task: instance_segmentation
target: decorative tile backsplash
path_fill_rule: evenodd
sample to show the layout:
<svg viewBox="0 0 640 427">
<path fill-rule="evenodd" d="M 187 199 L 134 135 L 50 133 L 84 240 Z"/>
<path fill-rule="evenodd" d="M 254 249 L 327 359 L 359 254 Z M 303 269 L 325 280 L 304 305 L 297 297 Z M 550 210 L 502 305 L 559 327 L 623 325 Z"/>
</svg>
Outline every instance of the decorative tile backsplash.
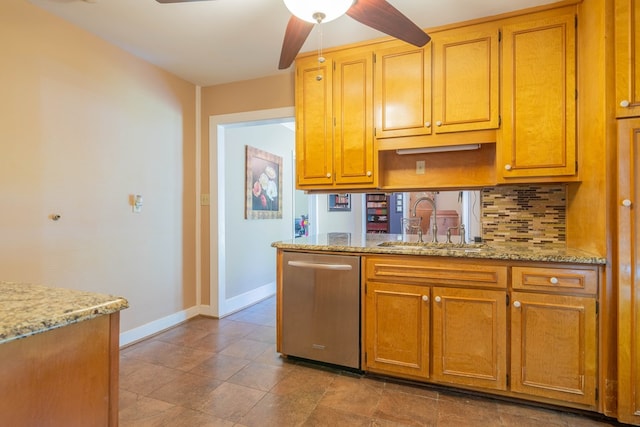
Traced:
<svg viewBox="0 0 640 427">
<path fill-rule="evenodd" d="M 487 242 L 527 242 L 535 244 L 561 244 L 566 242 L 566 185 L 560 184 L 550 185 L 523 185 L 503 186 L 483 188 L 482 193 L 482 228 L 483 240 Z"/>
</svg>

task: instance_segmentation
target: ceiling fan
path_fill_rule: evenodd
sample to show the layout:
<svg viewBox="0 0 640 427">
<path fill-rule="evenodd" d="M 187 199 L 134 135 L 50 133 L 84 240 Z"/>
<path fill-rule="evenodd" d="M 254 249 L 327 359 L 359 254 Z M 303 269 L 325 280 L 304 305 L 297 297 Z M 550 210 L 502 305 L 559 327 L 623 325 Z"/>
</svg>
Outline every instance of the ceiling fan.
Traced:
<svg viewBox="0 0 640 427">
<path fill-rule="evenodd" d="M 346 13 L 350 17 L 361 23 L 391 36 L 419 47 L 423 46 L 430 41 L 430 36 L 394 7 L 385 0 L 289 0 L 284 0 L 285 5 L 292 13 L 285 32 L 278 69 L 285 69 L 290 66 L 316 23 L 328 22 Z M 207 0 L 155 0 L 160 3 L 176 3 Z"/>
</svg>

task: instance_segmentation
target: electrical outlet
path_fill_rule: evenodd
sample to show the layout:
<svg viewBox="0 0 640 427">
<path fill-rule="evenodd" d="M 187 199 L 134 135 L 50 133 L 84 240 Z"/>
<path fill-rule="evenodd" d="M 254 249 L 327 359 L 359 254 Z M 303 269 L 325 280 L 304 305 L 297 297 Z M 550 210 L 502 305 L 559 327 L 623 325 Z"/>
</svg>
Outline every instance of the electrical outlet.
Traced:
<svg viewBox="0 0 640 427">
<path fill-rule="evenodd" d="M 201 206 L 209 206 L 210 204 L 210 195 L 208 194 L 201 194 L 200 198 L 201 202 Z"/>
<path fill-rule="evenodd" d="M 425 173 L 425 161 L 423 160 L 418 160 L 420 161 L 416 161 L 416 174 L 419 175 L 424 175 Z"/>
</svg>

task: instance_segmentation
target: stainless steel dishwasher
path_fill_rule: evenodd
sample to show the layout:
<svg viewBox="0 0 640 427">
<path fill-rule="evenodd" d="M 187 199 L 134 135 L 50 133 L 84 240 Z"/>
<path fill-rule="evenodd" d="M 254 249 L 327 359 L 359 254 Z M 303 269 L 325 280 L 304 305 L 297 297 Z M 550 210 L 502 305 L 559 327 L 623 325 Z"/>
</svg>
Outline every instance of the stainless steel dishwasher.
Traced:
<svg viewBox="0 0 640 427">
<path fill-rule="evenodd" d="M 283 252 L 282 320 L 282 354 L 353 368 L 360 369 L 360 260 L 359 256 L 314 254 L 293 252 Z"/>
</svg>

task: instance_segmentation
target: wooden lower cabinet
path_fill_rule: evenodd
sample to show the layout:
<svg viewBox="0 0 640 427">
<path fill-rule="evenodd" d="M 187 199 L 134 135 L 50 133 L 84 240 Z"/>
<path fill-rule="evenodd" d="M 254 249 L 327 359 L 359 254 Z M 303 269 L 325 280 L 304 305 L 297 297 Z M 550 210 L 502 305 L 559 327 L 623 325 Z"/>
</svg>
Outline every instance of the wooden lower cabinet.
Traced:
<svg viewBox="0 0 640 427">
<path fill-rule="evenodd" d="M 539 294 L 523 292 L 512 292 L 511 312 L 511 390 L 518 393 L 591 406 L 596 404 L 597 353 L 596 300 L 592 297 Z"/>
<path fill-rule="evenodd" d="M 369 282 L 367 286 L 365 308 L 365 370 L 419 378 L 429 378 L 429 366 L 430 288 L 426 286 L 392 283 L 383 283 Z"/>
<path fill-rule="evenodd" d="M 498 290 L 466 289 L 434 287 L 432 304 L 433 326 L 432 348 L 433 354 L 433 369 L 432 378 L 437 381 L 470 386 L 503 390 L 507 389 L 507 316 L 506 291 Z"/>
<path fill-rule="evenodd" d="M 119 312 L 95 318 L 12 341 L 0 345 L 0 410 L 2 426 L 93 426 L 118 427 L 119 359 Z"/>
<path fill-rule="evenodd" d="M 536 401 L 597 411 L 598 363 L 598 321 L 596 308 L 600 266 L 536 263 L 520 264 L 398 256 L 369 256 L 364 263 L 364 284 L 365 288 L 363 333 L 365 353 L 364 370 L 392 376 L 455 386 Z"/>
</svg>

